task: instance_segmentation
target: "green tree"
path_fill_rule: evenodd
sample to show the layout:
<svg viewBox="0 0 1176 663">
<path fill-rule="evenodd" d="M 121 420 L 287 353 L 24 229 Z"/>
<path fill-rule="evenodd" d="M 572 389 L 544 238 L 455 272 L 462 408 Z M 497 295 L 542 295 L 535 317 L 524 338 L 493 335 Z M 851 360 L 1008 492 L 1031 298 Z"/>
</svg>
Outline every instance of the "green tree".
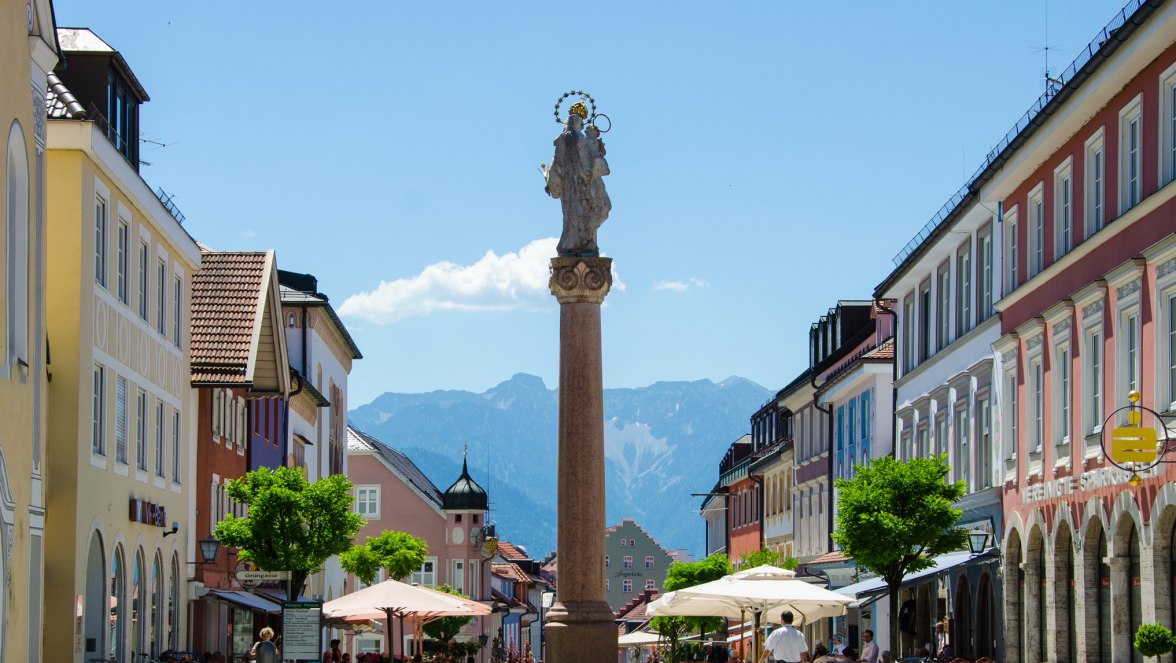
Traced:
<svg viewBox="0 0 1176 663">
<path fill-rule="evenodd" d="M 967 492 L 964 481 L 947 482 L 950 468 L 944 455 L 900 461 L 884 455 L 867 465 L 858 466 L 853 480 L 838 479 L 835 483 L 839 496 L 834 540 L 855 563 L 876 572 L 887 584 L 890 601 L 891 649 L 896 648 L 898 641 L 899 589 L 905 575 L 932 567 L 934 556 L 963 549 L 967 542 L 966 531 L 955 526 L 962 512 L 952 505 Z"/>
<path fill-rule="evenodd" d="M 373 584 L 380 569 L 384 569 L 390 578 L 403 580 L 419 569 L 425 561 L 428 550 L 427 542 L 406 532 L 386 530 L 376 537 L 368 537 L 364 544 L 355 546 L 340 555 L 340 565 L 343 570 L 354 575 L 366 584 Z"/>
<path fill-rule="evenodd" d="M 764 565 L 779 566 L 781 558 L 779 554 L 768 549 L 762 547 L 758 550 L 753 552 L 740 554 L 739 569 L 746 569 Z"/>
<path fill-rule="evenodd" d="M 667 571 L 664 587 L 669 592 L 694 586 L 722 578 L 730 572 L 730 562 L 725 554 L 713 554 L 702 560 L 686 563 L 676 562 L 671 564 Z M 726 621 L 718 617 L 654 617 L 650 625 L 662 635 L 670 640 L 669 654 L 671 663 L 678 661 L 678 640 L 684 633 L 697 630 L 703 640 L 707 631 L 719 631 Z"/>
<path fill-rule="evenodd" d="M 466 616 L 451 616 L 437 619 L 424 625 L 424 633 L 435 640 L 439 641 L 438 652 L 450 658 L 447 660 L 458 660 L 461 655 L 471 655 L 476 653 L 480 645 L 472 651 L 468 651 L 467 643 L 454 643 L 453 639 L 473 618 Z M 435 588 L 440 591 L 464 598 L 468 598 L 460 592 L 447 585 L 441 585 Z M 471 644 L 477 645 L 476 641 Z"/>
<path fill-rule="evenodd" d="M 291 601 L 301 594 L 308 576 L 332 556 L 340 554 L 352 547 L 355 535 L 364 523 L 364 518 L 352 512 L 352 484 L 345 475 L 333 475 L 309 484 L 300 470 L 287 467 L 274 469 L 260 468 L 228 483 L 227 492 L 230 497 L 248 507 L 247 515 L 240 518 L 229 516 L 216 525 L 213 534 L 225 546 L 239 549 L 237 558 L 257 564 L 262 570 L 291 572 L 286 591 Z"/>
</svg>

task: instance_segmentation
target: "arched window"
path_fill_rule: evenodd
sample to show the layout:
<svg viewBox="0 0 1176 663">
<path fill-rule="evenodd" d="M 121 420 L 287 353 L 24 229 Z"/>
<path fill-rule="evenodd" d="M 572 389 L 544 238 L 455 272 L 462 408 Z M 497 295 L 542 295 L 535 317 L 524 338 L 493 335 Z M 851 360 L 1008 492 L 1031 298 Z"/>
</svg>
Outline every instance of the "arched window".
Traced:
<svg viewBox="0 0 1176 663">
<path fill-rule="evenodd" d="M 111 559 L 110 578 L 109 633 L 108 660 L 121 663 L 126 660 L 125 641 L 126 623 L 125 614 L 127 607 L 125 582 L 125 565 L 121 546 L 116 546 Z"/>
<path fill-rule="evenodd" d="M 150 606 L 148 627 L 149 631 L 148 652 L 154 657 L 158 657 L 163 644 L 162 621 L 163 594 L 162 579 L 162 562 L 160 556 L 157 552 L 152 565 L 150 583 Z"/>
<path fill-rule="evenodd" d="M 83 605 L 84 625 L 84 644 L 83 658 L 92 657 L 102 658 L 109 624 L 109 605 L 108 572 L 102 539 L 98 532 L 94 532 L 91 536 L 86 565 L 84 601 Z"/>
<path fill-rule="evenodd" d="M 996 654 L 995 639 L 995 612 L 993 602 L 993 589 L 991 585 L 991 579 L 989 573 L 984 573 L 980 580 L 977 600 L 976 645 L 976 656 L 992 656 Z"/>
<path fill-rule="evenodd" d="M 23 361 L 26 365 L 31 359 L 28 349 L 29 298 L 29 171 L 25 142 L 19 123 L 15 122 L 11 125 L 7 143 L 6 178 L 6 201 L 5 220 L 7 249 L 5 258 L 7 291 L 5 297 L 7 301 L 6 320 L 6 343 L 0 364 L 5 364 L 10 359 Z"/>
<path fill-rule="evenodd" d="M 180 579 L 178 557 L 173 553 L 170 573 L 167 617 L 168 621 L 167 632 L 168 647 L 174 651 L 180 649 L 179 642 L 180 627 L 179 610 L 179 587 Z"/>
<path fill-rule="evenodd" d="M 145 571 L 143 553 L 141 549 L 136 552 L 131 573 L 131 597 L 129 614 L 131 630 L 131 648 L 134 653 L 140 653 L 145 651 L 144 607 L 145 592 L 144 575 Z"/>
</svg>

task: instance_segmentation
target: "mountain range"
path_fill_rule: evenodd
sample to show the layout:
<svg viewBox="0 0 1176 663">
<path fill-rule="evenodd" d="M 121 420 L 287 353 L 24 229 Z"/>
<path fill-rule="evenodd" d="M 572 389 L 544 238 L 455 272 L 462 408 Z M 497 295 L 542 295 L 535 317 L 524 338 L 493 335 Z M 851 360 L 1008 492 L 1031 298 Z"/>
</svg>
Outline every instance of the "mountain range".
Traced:
<svg viewBox="0 0 1176 663">
<path fill-rule="evenodd" d="M 525 548 L 537 559 L 555 548 L 556 522 L 557 391 L 547 388 L 541 378 L 521 373 L 482 393 L 451 390 L 412 394 L 388 392 L 349 412 L 349 423 L 408 455 L 442 492 L 459 477 L 464 452 L 473 478 L 488 492 L 490 503 L 489 521 L 496 524 L 499 536 Z M 704 526 L 698 514 L 700 499 L 690 494 L 708 492 L 717 480 L 718 464 L 730 443 L 748 431 L 750 415 L 774 393 L 748 380 L 734 376 L 717 383 L 710 380 L 660 382 L 641 388 L 604 390 L 606 477 L 606 525 L 613 525 L 632 517 L 668 550 L 684 548 L 698 559 L 704 547 Z"/>
</svg>

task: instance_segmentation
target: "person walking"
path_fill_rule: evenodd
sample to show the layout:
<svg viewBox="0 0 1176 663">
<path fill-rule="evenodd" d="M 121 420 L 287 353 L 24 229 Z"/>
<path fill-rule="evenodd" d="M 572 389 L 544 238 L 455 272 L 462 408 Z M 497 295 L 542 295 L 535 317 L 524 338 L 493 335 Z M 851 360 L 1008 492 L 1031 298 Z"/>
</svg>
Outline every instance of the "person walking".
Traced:
<svg viewBox="0 0 1176 663">
<path fill-rule="evenodd" d="M 765 648 L 758 663 L 768 663 L 772 661 L 779 663 L 809 663 L 808 647 L 804 635 L 792 625 L 794 617 L 792 611 L 785 611 L 781 616 L 782 626 L 769 635 L 765 644 Z"/>
<path fill-rule="evenodd" d="M 863 642 L 862 650 L 859 658 L 860 663 L 878 663 L 879 651 L 877 644 L 874 642 L 872 630 L 868 629 L 864 631 L 862 636 Z"/>
</svg>

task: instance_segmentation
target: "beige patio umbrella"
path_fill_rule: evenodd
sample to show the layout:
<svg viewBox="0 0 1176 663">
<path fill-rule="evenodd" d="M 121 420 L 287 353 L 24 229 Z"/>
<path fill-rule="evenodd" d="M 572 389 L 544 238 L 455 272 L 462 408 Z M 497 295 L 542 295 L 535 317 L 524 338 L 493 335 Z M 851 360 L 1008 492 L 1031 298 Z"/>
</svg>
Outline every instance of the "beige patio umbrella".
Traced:
<svg viewBox="0 0 1176 663">
<path fill-rule="evenodd" d="M 367 619 L 386 619 L 385 631 L 389 654 L 393 653 L 391 638 L 391 627 L 393 618 L 400 617 L 407 619 L 413 624 L 416 653 L 422 653 L 423 625 L 442 617 L 490 615 L 490 607 L 469 599 L 390 579 L 346 595 L 323 604 L 323 613 L 326 618 L 340 618 L 349 621 L 361 621 Z"/>
<path fill-rule="evenodd" d="M 824 618 L 844 615 L 853 599 L 797 579 L 794 572 L 769 565 L 765 565 L 741 571 L 710 582 L 668 593 L 648 605 L 648 614 L 658 616 L 712 616 L 741 618 L 742 613 L 752 613 L 758 622 L 762 616 L 777 622 L 784 611 L 790 611 L 804 623 Z M 756 656 L 759 651 L 757 627 Z"/>
</svg>

